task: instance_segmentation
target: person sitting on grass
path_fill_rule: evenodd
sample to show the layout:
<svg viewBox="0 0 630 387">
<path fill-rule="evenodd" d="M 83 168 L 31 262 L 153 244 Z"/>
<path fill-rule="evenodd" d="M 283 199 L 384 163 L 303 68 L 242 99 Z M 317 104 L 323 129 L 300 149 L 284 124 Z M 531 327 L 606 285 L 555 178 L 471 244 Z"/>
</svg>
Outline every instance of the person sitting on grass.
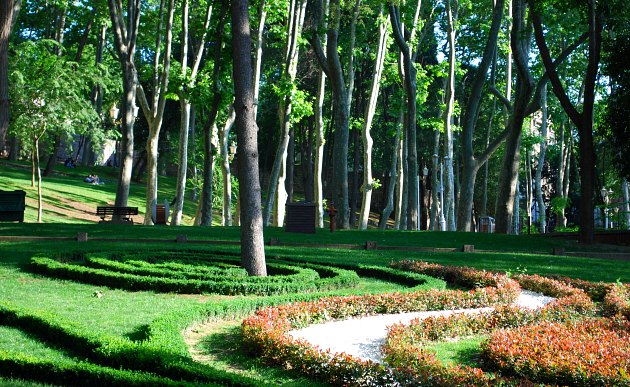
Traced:
<svg viewBox="0 0 630 387">
<path fill-rule="evenodd" d="M 104 182 L 101 182 L 98 176 L 99 175 L 93 175 L 91 174 L 85 178 L 84 181 L 84 182 L 94 184 L 104 184 Z"/>
<path fill-rule="evenodd" d="M 75 168 L 76 165 L 73 159 L 69 157 L 65 160 L 64 165 L 66 167 L 71 168 Z"/>
</svg>

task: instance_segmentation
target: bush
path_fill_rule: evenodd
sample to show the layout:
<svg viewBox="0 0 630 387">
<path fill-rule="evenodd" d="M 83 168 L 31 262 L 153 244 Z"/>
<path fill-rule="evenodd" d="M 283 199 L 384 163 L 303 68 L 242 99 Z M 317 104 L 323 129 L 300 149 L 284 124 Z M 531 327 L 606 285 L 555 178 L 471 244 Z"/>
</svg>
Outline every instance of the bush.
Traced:
<svg viewBox="0 0 630 387">
<path fill-rule="evenodd" d="M 630 381 L 630 327 L 627 320 L 595 319 L 577 322 L 573 321 L 564 323 L 546 322 L 540 324 L 509 330 L 498 330 L 482 347 L 482 353 L 487 362 L 497 369 L 517 376 L 526 377 L 542 382 L 571 385 L 628 385 Z"/>
<path fill-rule="evenodd" d="M 412 385 L 417 383 L 415 376 L 401 369 L 391 369 L 369 361 L 362 361 L 345 354 L 331 354 L 310 347 L 307 343 L 292 338 L 286 333 L 292 329 L 323 321 L 376 314 L 443 309 L 466 308 L 501 305 L 514 301 L 520 289 L 516 282 L 505 277 L 469 271 L 456 272 L 445 269 L 456 281 L 458 272 L 468 277 L 460 282 L 466 282 L 473 278 L 491 286 L 465 291 L 434 290 L 375 295 L 323 298 L 317 301 L 307 302 L 299 302 L 260 310 L 242 322 L 243 341 L 247 349 L 270 361 L 291 369 L 296 369 L 309 375 L 324 379 L 333 384 L 352 385 Z M 451 379 L 455 382 L 460 379 Z"/>
<path fill-rule="evenodd" d="M 197 265 L 187 265 L 174 261 L 165 266 L 163 262 L 156 266 L 134 260 L 122 261 L 127 256 L 107 256 L 92 254 L 77 262 L 63 262 L 45 257 L 32 257 L 30 265 L 32 270 L 41 274 L 134 291 L 145 290 L 160 292 L 191 293 L 215 293 L 229 295 L 267 295 L 300 292 L 312 292 L 354 286 L 359 282 L 358 275 L 351 271 L 319 265 L 305 264 L 301 267 L 267 260 L 270 274 L 277 273 L 266 277 L 244 277 L 235 266 L 238 262 L 227 257 L 220 261 L 212 260 L 202 261 L 209 265 L 222 264 L 218 269 L 205 271 Z M 149 253 L 148 258 L 156 262 L 166 259 L 169 253 L 161 253 L 158 260 L 155 255 Z M 176 259 L 180 254 L 175 254 Z"/>
</svg>

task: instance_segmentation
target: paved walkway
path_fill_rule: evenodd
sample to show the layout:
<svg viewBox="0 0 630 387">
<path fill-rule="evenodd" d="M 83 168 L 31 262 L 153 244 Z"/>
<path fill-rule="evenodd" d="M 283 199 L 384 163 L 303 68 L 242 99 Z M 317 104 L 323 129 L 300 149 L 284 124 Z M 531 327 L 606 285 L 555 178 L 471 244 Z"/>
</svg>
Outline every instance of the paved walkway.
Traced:
<svg viewBox="0 0 630 387">
<path fill-rule="evenodd" d="M 382 362 L 381 346 L 385 341 L 387 331 L 386 327 L 396 323 L 406 323 L 416 318 L 426 318 L 432 316 L 443 316 L 455 313 L 478 313 L 492 310 L 492 308 L 479 308 L 475 309 L 417 312 L 371 316 L 317 324 L 298 330 L 289 331 L 289 334 L 295 338 L 301 338 L 323 350 L 330 349 L 331 353 L 344 352 L 362 359 Z M 531 291 L 522 291 L 515 305 L 534 309 L 542 307 L 554 299 Z"/>
</svg>

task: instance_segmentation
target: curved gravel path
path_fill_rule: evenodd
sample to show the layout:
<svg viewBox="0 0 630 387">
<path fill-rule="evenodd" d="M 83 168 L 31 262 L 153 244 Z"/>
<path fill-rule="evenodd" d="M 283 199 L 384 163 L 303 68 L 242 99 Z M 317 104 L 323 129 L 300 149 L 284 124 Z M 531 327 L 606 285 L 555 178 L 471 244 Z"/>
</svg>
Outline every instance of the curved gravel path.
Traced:
<svg viewBox="0 0 630 387">
<path fill-rule="evenodd" d="M 288 332 L 292 337 L 303 339 L 323 350 L 330 349 L 331 353 L 343 352 L 365 360 L 371 360 L 377 362 L 382 362 L 380 347 L 384 344 L 387 331 L 386 327 L 396 323 L 406 323 L 416 318 L 426 318 L 432 316 L 444 316 L 456 313 L 478 313 L 492 310 L 492 308 L 478 308 L 474 309 L 416 312 L 380 315 L 315 324 L 305 328 Z M 519 306 L 534 309 L 542 307 L 554 299 L 553 298 L 529 291 L 523 290 L 515 304 Z"/>
</svg>

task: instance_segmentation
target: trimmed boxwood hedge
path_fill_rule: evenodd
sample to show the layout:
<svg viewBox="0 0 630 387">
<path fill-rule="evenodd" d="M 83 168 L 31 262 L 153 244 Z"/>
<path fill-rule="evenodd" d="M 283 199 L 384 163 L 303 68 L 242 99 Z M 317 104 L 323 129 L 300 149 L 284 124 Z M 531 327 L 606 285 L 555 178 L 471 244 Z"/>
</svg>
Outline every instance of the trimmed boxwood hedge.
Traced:
<svg viewBox="0 0 630 387">
<path fill-rule="evenodd" d="M 229 276 L 238 262 L 236 258 L 224 257 L 219 260 L 197 260 L 213 266 L 217 261 L 225 271 L 225 275 L 210 274 L 202 276 L 200 267 L 192 267 L 187 271 L 182 270 L 186 265 L 176 261 L 183 256 L 176 252 L 173 264 L 182 265 L 181 269 L 177 266 L 164 267 L 141 264 L 124 261 L 128 256 L 97 254 L 89 254 L 81 260 L 56 259 L 40 256 L 31 258 L 30 267 L 34 272 L 59 278 L 75 280 L 105 286 L 135 291 L 141 290 L 161 292 L 188 293 L 215 293 L 227 295 L 265 295 L 312 292 L 355 286 L 360 279 L 354 271 L 314 264 L 301 264 L 302 267 L 282 262 L 268 260 L 267 264 L 271 275 L 267 277 Z M 158 262 L 154 257 L 159 256 L 159 262 L 168 258 L 168 252 L 148 253 L 148 258 Z M 140 257 L 134 253 L 133 258 Z"/>
</svg>

